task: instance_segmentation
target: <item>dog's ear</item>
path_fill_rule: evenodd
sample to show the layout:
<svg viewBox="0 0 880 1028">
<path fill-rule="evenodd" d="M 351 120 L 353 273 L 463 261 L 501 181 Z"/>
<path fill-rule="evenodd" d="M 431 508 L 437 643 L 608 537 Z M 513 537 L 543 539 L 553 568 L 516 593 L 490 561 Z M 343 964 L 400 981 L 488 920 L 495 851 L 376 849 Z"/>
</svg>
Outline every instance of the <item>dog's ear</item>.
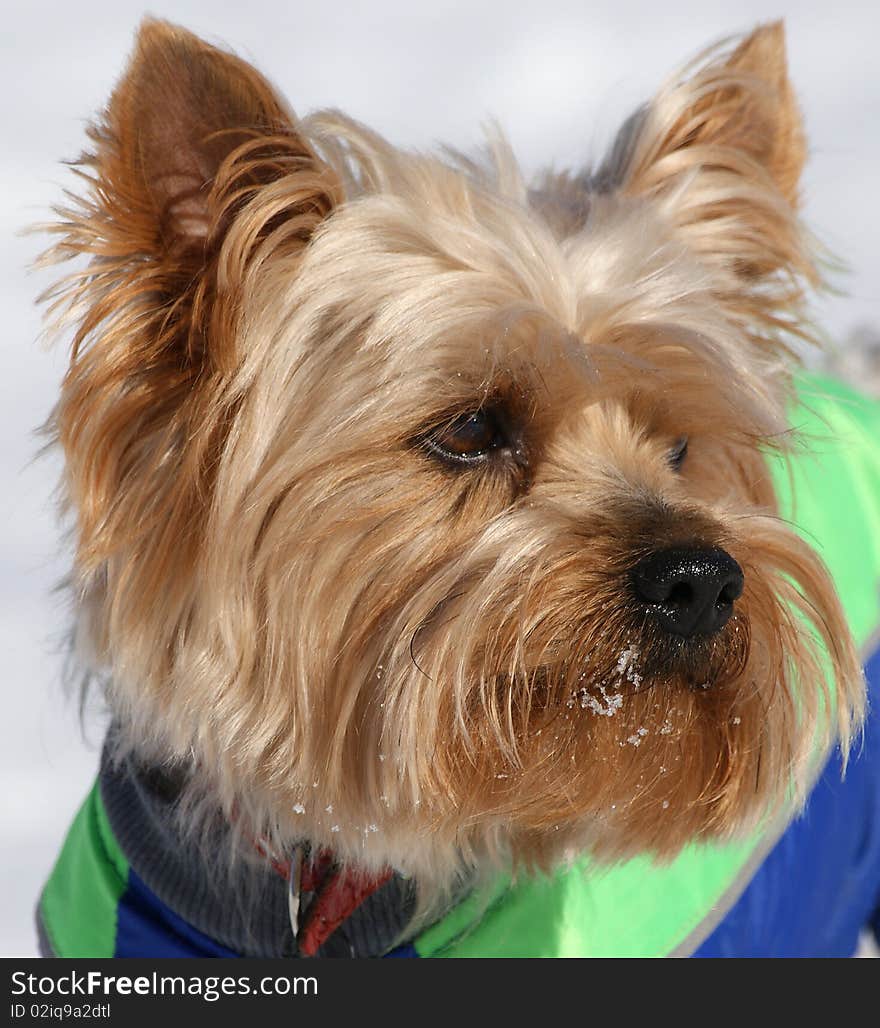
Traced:
<svg viewBox="0 0 880 1028">
<path fill-rule="evenodd" d="M 229 367 L 236 359 L 230 352 L 229 311 L 235 307 L 235 285 L 262 240 L 272 232 L 274 245 L 301 246 L 339 199 L 339 182 L 298 131 L 294 117 L 270 85 L 251 65 L 168 23 L 147 18 L 140 27 L 133 56 L 106 109 L 103 120 L 89 131 L 96 149 L 82 161 L 93 169 L 93 199 L 84 214 L 71 219 L 68 250 L 79 249 L 116 263 L 118 292 L 133 281 L 143 285 L 148 274 L 163 303 L 174 308 L 174 333 L 185 338 L 190 355 L 200 351 L 216 367 Z M 229 241 L 230 228 L 247 207 L 247 229 Z"/>
<path fill-rule="evenodd" d="M 660 189 L 673 178 L 698 167 L 722 170 L 771 183 L 789 203 L 796 204 L 798 183 L 806 153 L 801 117 L 788 76 L 783 23 L 778 22 L 760 27 L 739 44 L 733 52 L 702 67 L 693 76 L 664 88 L 644 112 L 644 119 L 635 139 L 626 173 L 626 187 L 630 192 L 643 193 Z"/>
<path fill-rule="evenodd" d="M 291 151 L 290 142 L 305 160 L 311 155 L 291 134 L 292 119 L 268 83 L 249 64 L 210 46 L 183 29 L 149 19 L 141 25 L 130 66 L 109 102 L 106 127 L 114 142 L 112 157 L 101 169 L 110 191 L 120 198 L 128 197 L 155 236 L 144 240 L 152 247 L 174 252 L 191 248 L 202 249 L 217 230 L 217 182 L 219 173 L 232 154 L 254 141 L 282 137 L 281 151 Z M 246 168 L 238 184 L 252 188 L 271 181 L 282 169 L 273 165 L 272 156 L 262 142 L 265 162 Z"/>
<path fill-rule="evenodd" d="M 210 498 L 209 476 L 229 420 L 226 383 L 242 363 L 238 327 L 255 274 L 279 253 L 290 270 L 313 233 L 341 199 L 338 178 L 320 158 L 269 83 L 250 65 L 167 23 L 147 19 L 141 27 L 132 58 L 101 119 L 89 130 L 94 149 L 80 159 L 78 171 L 87 187 L 49 228 L 59 238 L 46 259 L 91 258 L 87 269 L 68 276 L 49 295 L 51 317 L 75 327 L 72 358 L 52 424 L 68 460 L 67 485 L 79 516 L 81 565 L 96 565 L 121 544 L 160 526 L 163 532 L 181 531 L 180 517 L 196 518 L 195 508 Z"/>
<path fill-rule="evenodd" d="M 783 24 L 778 22 L 760 27 L 731 50 L 702 59 L 668 85 L 626 125 L 600 175 L 627 194 L 668 200 L 666 210 L 701 251 L 726 261 L 739 275 L 757 279 L 782 267 L 812 277 L 809 259 L 804 253 L 794 214 L 798 199 L 798 183 L 807 152 L 800 112 L 788 77 Z"/>
</svg>

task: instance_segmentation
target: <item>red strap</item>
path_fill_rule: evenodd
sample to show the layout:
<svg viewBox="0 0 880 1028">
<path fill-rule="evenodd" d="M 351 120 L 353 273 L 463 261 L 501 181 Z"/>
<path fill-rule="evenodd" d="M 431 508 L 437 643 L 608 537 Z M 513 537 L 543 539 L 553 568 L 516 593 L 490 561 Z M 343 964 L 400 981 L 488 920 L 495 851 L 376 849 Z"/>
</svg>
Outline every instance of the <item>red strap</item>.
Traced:
<svg viewBox="0 0 880 1028">
<path fill-rule="evenodd" d="M 305 913 L 304 920 L 300 927 L 297 941 L 300 954 L 311 958 L 340 925 L 371 895 L 392 877 L 393 871 L 389 868 L 374 877 L 358 870 L 341 871 L 336 868 L 332 852 L 320 849 L 313 860 L 304 863 L 301 870 L 300 893 L 312 893 L 316 895 Z M 290 862 L 277 860 L 260 840 L 254 840 L 259 853 L 268 859 L 274 871 L 286 880 L 290 880 Z"/>
<path fill-rule="evenodd" d="M 359 907 L 361 903 L 391 878 L 393 871 L 389 868 L 375 877 L 356 870 L 340 871 L 330 866 L 315 888 L 307 888 L 306 866 L 303 868 L 302 891 L 316 891 L 317 895 L 309 907 L 298 937 L 298 948 L 301 955 L 312 957 L 336 929 Z M 314 873 L 316 865 L 310 863 L 308 882 L 315 884 Z M 329 854 L 320 853 L 319 860 Z"/>
</svg>

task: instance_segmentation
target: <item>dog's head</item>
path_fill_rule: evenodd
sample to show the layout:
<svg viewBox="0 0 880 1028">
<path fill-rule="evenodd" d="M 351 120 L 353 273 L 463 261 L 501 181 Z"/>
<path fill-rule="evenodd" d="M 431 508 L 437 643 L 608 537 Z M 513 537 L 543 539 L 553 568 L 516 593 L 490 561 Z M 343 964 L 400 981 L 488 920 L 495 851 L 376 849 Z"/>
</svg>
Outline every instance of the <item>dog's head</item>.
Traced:
<svg viewBox="0 0 880 1028">
<path fill-rule="evenodd" d="M 858 664 L 833 586 L 816 554 L 777 515 L 764 452 L 787 446 L 788 333 L 803 334 L 802 285 L 816 274 L 795 206 L 804 145 L 779 26 L 764 27 L 731 49 L 709 53 L 630 119 L 597 171 L 545 177 L 529 190 L 500 138 L 482 162 L 404 152 L 338 113 L 298 121 L 254 68 L 179 29 L 148 21 L 83 161 L 88 194 L 62 217 L 55 257 L 90 255 L 90 265 L 56 290 L 58 312 L 76 325 L 76 343 L 53 425 L 67 457 L 66 490 L 75 515 L 82 628 L 127 740 L 149 759 L 178 759 L 220 804 L 281 841 L 306 838 L 348 860 L 445 878 L 461 859 L 550 863 L 573 846 L 610 859 L 645 850 L 669 856 L 690 839 L 731 833 L 773 809 L 832 733 L 847 739 L 862 702 Z"/>
</svg>

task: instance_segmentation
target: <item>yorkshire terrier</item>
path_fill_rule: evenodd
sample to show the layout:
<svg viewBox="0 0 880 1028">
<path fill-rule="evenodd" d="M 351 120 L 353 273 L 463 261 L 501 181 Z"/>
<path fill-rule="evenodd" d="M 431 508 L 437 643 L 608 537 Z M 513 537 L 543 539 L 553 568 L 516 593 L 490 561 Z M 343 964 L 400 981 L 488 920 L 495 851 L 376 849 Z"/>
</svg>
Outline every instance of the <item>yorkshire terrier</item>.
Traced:
<svg viewBox="0 0 880 1028">
<path fill-rule="evenodd" d="M 798 183 L 807 150 L 778 23 L 702 54 L 624 124 L 606 158 L 590 171 L 546 173 L 529 185 L 498 131 L 480 158 L 404 151 L 336 110 L 299 118 L 250 64 L 170 24 L 148 19 L 77 169 L 84 187 L 59 214 L 47 261 L 88 258 L 48 294 L 54 326 L 74 332 L 70 365 L 49 427 L 66 456 L 63 490 L 75 531 L 76 654 L 101 685 L 113 718 L 99 778 L 43 896 L 39 920 L 44 952 L 80 955 L 197 953 L 283 955 L 466 952 L 587 951 L 552 939 L 581 931 L 566 899 L 527 943 L 479 928 L 524 895 L 573 896 L 638 861 L 644 893 L 675 863 L 721 852 L 741 881 L 751 843 L 795 813 L 835 743 L 846 753 L 864 718 L 866 686 L 851 625 L 825 561 L 782 515 L 771 462 L 794 452 L 795 341 L 812 336 L 804 295 L 819 279 L 813 241 L 798 219 Z M 88 873 L 111 882 L 114 910 L 90 916 L 88 939 L 76 906 L 95 891 L 68 868 L 75 855 L 100 850 Z"/>
</svg>

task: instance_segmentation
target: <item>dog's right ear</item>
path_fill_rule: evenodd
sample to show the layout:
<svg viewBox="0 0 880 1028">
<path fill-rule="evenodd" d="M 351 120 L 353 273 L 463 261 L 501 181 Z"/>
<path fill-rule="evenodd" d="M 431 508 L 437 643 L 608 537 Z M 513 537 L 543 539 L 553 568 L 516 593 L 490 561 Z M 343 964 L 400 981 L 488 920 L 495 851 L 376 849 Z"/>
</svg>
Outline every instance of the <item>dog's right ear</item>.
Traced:
<svg viewBox="0 0 880 1028">
<path fill-rule="evenodd" d="M 221 321 L 228 328 L 237 275 L 242 274 L 258 243 L 271 231 L 276 245 L 301 246 L 341 197 L 337 179 L 298 132 L 293 115 L 268 82 L 249 64 L 166 22 L 148 19 L 141 24 L 132 58 L 107 107 L 102 121 L 90 130 L 96 151 L 82 160 L 94 170 L 92 203 L 68 224 L 67 253 L 77 249 L 116 263 L 127 285 L 143 281 L 148 268 L 152 286 L 169 312 L 173 306 L 176 334 L 186 337 L 188 350 L 202 352 L 214 366 L 229 367 L 237 355 L 229 353 L 230 334 L 210 331 Z M 235 219 L 248 208 L 248 228 L 231 246 L 228 236 Z"/>
<path fill-rule="evenodd" d="M 87 187 L 49 228 L 58 240 L 45 259 L 50 262 L 86 255 L 89 267 L 65 278 L 47 295 L 55 321 L 75 326 L 72 357 L 53 424 L 67 458 L 69 492 L 79 517 L 81 566 L 99 564 L 125 540 L 149 530 L 145 513 L 172 526 L 211 490 L 203 477 L 214 464 L 228 415 L 216 400 L 241 361 L 239 323 L 252 278 L 271 253 L 295 258 L 342 197 L 338 178 L 312 148 L 287 107 L 267 81 L 251 65 L 171 24 L 147 19 L 141 26 L 132 58 L 101 119 L 89 129 L 94 148 L 77 163 Z M 174 489 L 162 484 L 172 460 L 179 470 Z"/>
</svg>

